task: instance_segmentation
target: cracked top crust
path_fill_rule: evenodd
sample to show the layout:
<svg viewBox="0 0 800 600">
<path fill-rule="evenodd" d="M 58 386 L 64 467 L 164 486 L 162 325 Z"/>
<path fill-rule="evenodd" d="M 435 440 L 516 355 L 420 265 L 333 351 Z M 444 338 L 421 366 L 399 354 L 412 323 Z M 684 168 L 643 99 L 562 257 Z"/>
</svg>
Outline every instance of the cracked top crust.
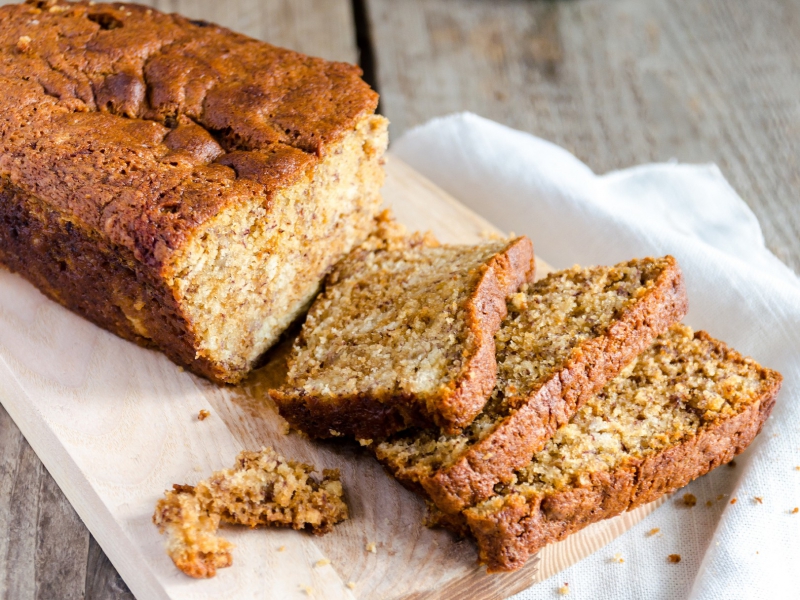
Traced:
<svg viewBox="0 0 800 600">
<path fill-rule="evenodd" d="M 133 4 L 96 4 L 43 0 L 0 7 L 0 175 L 5 181 L 44 201 L 69 219 L 116 245 L 128 248 L 137 260 L 160 269 L 191 232 L 227 206 L 261 194 L 268 199 L 276 189 L 297 181 L 325 155 L 326 149 L 376 109 L 377 96 L 361 78 L 359 67 L 306 56 L 270 45 L 215 25 Z"/>
</svg>

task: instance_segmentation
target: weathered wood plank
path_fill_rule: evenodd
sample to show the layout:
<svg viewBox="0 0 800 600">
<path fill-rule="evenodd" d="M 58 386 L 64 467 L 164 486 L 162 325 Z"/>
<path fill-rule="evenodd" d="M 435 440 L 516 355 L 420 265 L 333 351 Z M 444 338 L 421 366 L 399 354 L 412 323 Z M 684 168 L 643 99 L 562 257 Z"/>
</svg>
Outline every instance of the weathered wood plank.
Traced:
<svg viewBox="0 0 800 600">
<path fill-rule="evenodd" d="M 382 109 L 392 122 L 392 137 L 434 116 L 465 109 L 543 137 L 569 149 L 599 173 L 648 161 L 716 162 L 760 219 L 769 247 L 795 270 L 800 272 L 800 214 L 796 202 L 800 157 L 800 5 L 796 2 L 731 2 L 724 0 L 669 0 L 662 2 L 584 0 L 573 2 L 442 0 L 367 0 Z"/>
<path fill-rule="evenodd" d="M 29 598 L 129 599 L 134 598 L 99 546 L 90 535 L 56 484 L 36 456 L 4 409 L 0 406 L 0 548 L 0 598 L 25 599 Z M 333 60 L 356 62 L 358 57 L 351 2 L 347 0 L 140 0 L 140 4 L 147 4 L 164 11 L 175 12 L 221 24 L 235 30 L 277 45 Z M 12 0 L 0 0 L 0 4 L 16 3 Z"/>
<path fill-rule="evenodd" d="M 2 406 L 0 406 L 0 520 L 0 597 L 19 599 L 48 599 L 52 598 L 79 599 L 84 597 L 86 562 L 89 540 L 88 531 Z"/>
</svg>

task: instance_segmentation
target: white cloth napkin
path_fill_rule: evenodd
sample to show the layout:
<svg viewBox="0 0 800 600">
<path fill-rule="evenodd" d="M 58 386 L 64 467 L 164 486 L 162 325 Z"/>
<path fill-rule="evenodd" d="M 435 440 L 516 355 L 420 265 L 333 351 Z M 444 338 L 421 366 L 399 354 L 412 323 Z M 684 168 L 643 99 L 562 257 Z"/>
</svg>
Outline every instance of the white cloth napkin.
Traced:
<svg viewBox="0 0 800 600">
<path fill-rule="evenodd" d="M 800 283 L 794 273 L 766 249 L 758 221 L 714 165 L 651 164 L 598 176 L 561 147 L 470 114 L 460 114 L 438 119 L 410 131 L 393 144 L 393 152 L 472 209 L 505 230 L 530 236 L 538 255 L 559 269 L 574 264 L 610 264 L 638 256 L 672 254 L 679 260 L 685 274 L 690 304 L 687 324 L 705 330 L 784 375 L 784 384 L 771 418 L 750 448 L 736 459 L 736 467 L 724 466 L 697 480 L 632 529 L 589 558 L 516 596 L 520 600 L 558 597 L 557 589 L 568 582 L 571 598 L 723 599 L 800 598 L 800 514 L 790 513 L 800 503 L 800 409 Z M 679 500 L 686 491 L 697 496 L 697 505 L 691 509 Z M 668 563 L 669 554 L 681 554 L 680 564 Z M 660 534 L 645 535 L 656 527 Z"/>
</svg>

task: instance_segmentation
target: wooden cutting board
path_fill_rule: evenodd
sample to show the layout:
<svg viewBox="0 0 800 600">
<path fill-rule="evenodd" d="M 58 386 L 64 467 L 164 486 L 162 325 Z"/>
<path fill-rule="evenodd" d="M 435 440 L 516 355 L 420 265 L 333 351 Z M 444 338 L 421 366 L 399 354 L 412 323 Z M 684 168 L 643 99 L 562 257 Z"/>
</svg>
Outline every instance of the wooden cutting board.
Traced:
<svg viewBox="0 0 800 600">
<path fill-rule="evenodd" d="M 267 363 L 239 387 L 219 387 L 181 370 L 159 353 L 137 347 L 98 328 L 43 297 L 25 280 L 0 268 L 0 400 L 138 599 L 157 598 L 188 599 L 309 598 L 384 598 L 504 598 L 554 574 L 604 546 L 654 509 L 655 503 L 594 526 L 544 550 L 517 573 L 489 576 L 476 563 L 476 553 L 471 543 L 421 526 L 425 508 L 420 500 L 388 477 L 363 449 L 347 443 L 314 443 L 296 434 L 284 434 L 283 422 L 264 392 L 282 378 L 287 342 L 272 352 Z M 321 539 L 291 530 L 223 528 L 223 535 L 235 544 L 234 565 L 209 580 L 193 580 L 178 572 L 164 552 L 163 540 L 150 520 L 156 501 L 172 483 L 194 483 L 214 470 L 230 466 L 239 450 L 268 446 L 322 468 L 340 468 L 352 518 Z M 389 158 L 385 201 L 410 229 L 431 229 L 443 242 L 474 242 L 497 230 L 396 158 Z M 212 414 L 202 422 L 196 418 L 201 408 Z M 321 558 L 330 558 L 330 566 L 315 567 Z M 369 543 L 376 544 L 376 553 L 365 550 Z M 549 270 L 539 262 L 539 275 Z"/>
</svg>

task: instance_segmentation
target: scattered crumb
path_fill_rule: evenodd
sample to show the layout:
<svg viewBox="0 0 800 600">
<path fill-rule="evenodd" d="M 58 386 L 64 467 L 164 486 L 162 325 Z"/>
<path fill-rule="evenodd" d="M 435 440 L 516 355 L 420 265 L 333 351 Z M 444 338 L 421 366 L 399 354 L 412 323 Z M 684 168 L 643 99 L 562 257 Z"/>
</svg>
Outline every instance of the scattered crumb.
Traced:
<svg viewBox="0 0 800 600">
<path fill-rule="evenodd" d="M 308 596 L 313 596 L 314 592 L 314 590 L 311 586 L 305 585 L 300 585 L 301 590 Z"/>
<path fill-rule="evenodd" d="M 490 230 L 482 230 L 479 234 L 480 237 L 485 240 L 499 240 L 506 239 L 499 232 Z"/>
<path fill-rule="evenodd" d="M 321 567 L 326 566 L 331 564 L 331 560 L 327 558 L 323 558 L 319 560 L 315 563 L 316 568 L 317 567 Z"/>
<path fill-rule="evenodd" d="M 369 446 L 373 443 L 373 439 L 358 439 L 358 441 L 360 445 L 365 447 Z"/>
<path fill-rule="evenodd" d="M 336 437 L 342 437 L 343 435 L 342 433 L 338 431 L 333 429 L 329 429 L 329 432 L 331 436 Z"/>
<path fill-rule="evenodd" d="M 21 53 L 25 53 L 30 50 L 31 42 L 32 41 L 30 37 L 26 35 L 27 36 L 22 36 L 18 39 L 16 47 L 17 51 Z"/>
<path fill-rule="evenodd" d="M 706 506 L 709 507 L 713 506 L 713 502 L 710 500 L 709 500 L 706 502 Z"/>
<path fill-rule="evenodd" d="M 376 553 L 377 553 L 377 547 L 375 543 L 376 542 L 368 542 L 365 548 L 367 552 Z"/>
<path fill-rule="evenodd" d="M 794 470 L 799 471 L 800 471 L 800 466 L 796 466 L 795 465 Z"/>
<path fill-rule="evenodd" d="M 356 588 L 356 583 L 352 581 L 348 582 L 347 582 L 346 586 L 350 589 L 352 590 Z"/>
<path fill-rule="evenodd" d="M 755 503 L 759 504 L 763 504 L 763 498 L 761 497 L 755 496 L 753 499 Z"/>
<path fill-rule="evenodd" d="M 183 366 L 178 366 L 177 368 L 179 372 L 184 372 L 185 370 Z"/>
<path fill-rule="evenodd" d="M 281 433 L 284 435 L 288 435 L 291 431 L 291 427 L 288 421 L 283 420 L 281 423 Z"/>
<path fill-rule="evenodd" d="M 791 511 L 791 514 L 798 514 L 796 513 L 800 512 L 800 508 L 796 507 Z"/>
<path fill-rule="evenodd" d="M 696 505 L 697 501 L 697 500 L 696 496 L 690 493 L 686 493 L 683 497 L 683 503 L 687 506 L 692 507 Z"/>
<path fill-rule="evenodd" d="M 649 537 L 653 536 L 659 533 L 660 532 L 660 528 L 654 528 L 652 529 L 646 533 L 646 536 Z"/>
<path fill-rule="evenodd" d="M 721 500 L 722 498 L 723 500 L 724 494 L 719 494 L 716 498 L 717 501 Z"/>
<path fill-rule="evenodd" d="M 734 459 L 727 464 L 728 467 L 732 467 L 733 468 L 737 466 L 736 462 Z"/>
<path fill-rule="evenodd" d="M 621 553 L 617 553 L 611 558 L 611 562 L 617 563 L 621 563 L 620 564 L 625 562 L 623 557 L 622 557 Z"/>
<path fill-rule="evenodd" d="M 286 546 L 284 545 L 283 545 L 278 548 L 278 552 L 284 552 L 286 550 Z"/>
<path fill-rule="evenodd" d="M 565 596 L 569 594 L 569 584 L 565 582 L 563 586 L 561 586 L 558 590 L 559 595 Z"/>
<path fill-rule="evenodd" d="M 681 562 L 681 555 L 679 554 L 670 554 L 668 557 L 668 561 L 671 563 L 677 563 Z"/>
<path fill-rule="evenodd" d="M 735 504 L 737 501 L 737 497 L 736 499 L 735 497 L 731 499 L 730 504 Z"/>
<path fill-rule="evenodd" d="M 203 410 L 200 410 L 197 416 L 198 420 L 202 421 L 209 417 L 210 416 L 210 412 L 205 409 L 201 409 Z"/>
</svg>

